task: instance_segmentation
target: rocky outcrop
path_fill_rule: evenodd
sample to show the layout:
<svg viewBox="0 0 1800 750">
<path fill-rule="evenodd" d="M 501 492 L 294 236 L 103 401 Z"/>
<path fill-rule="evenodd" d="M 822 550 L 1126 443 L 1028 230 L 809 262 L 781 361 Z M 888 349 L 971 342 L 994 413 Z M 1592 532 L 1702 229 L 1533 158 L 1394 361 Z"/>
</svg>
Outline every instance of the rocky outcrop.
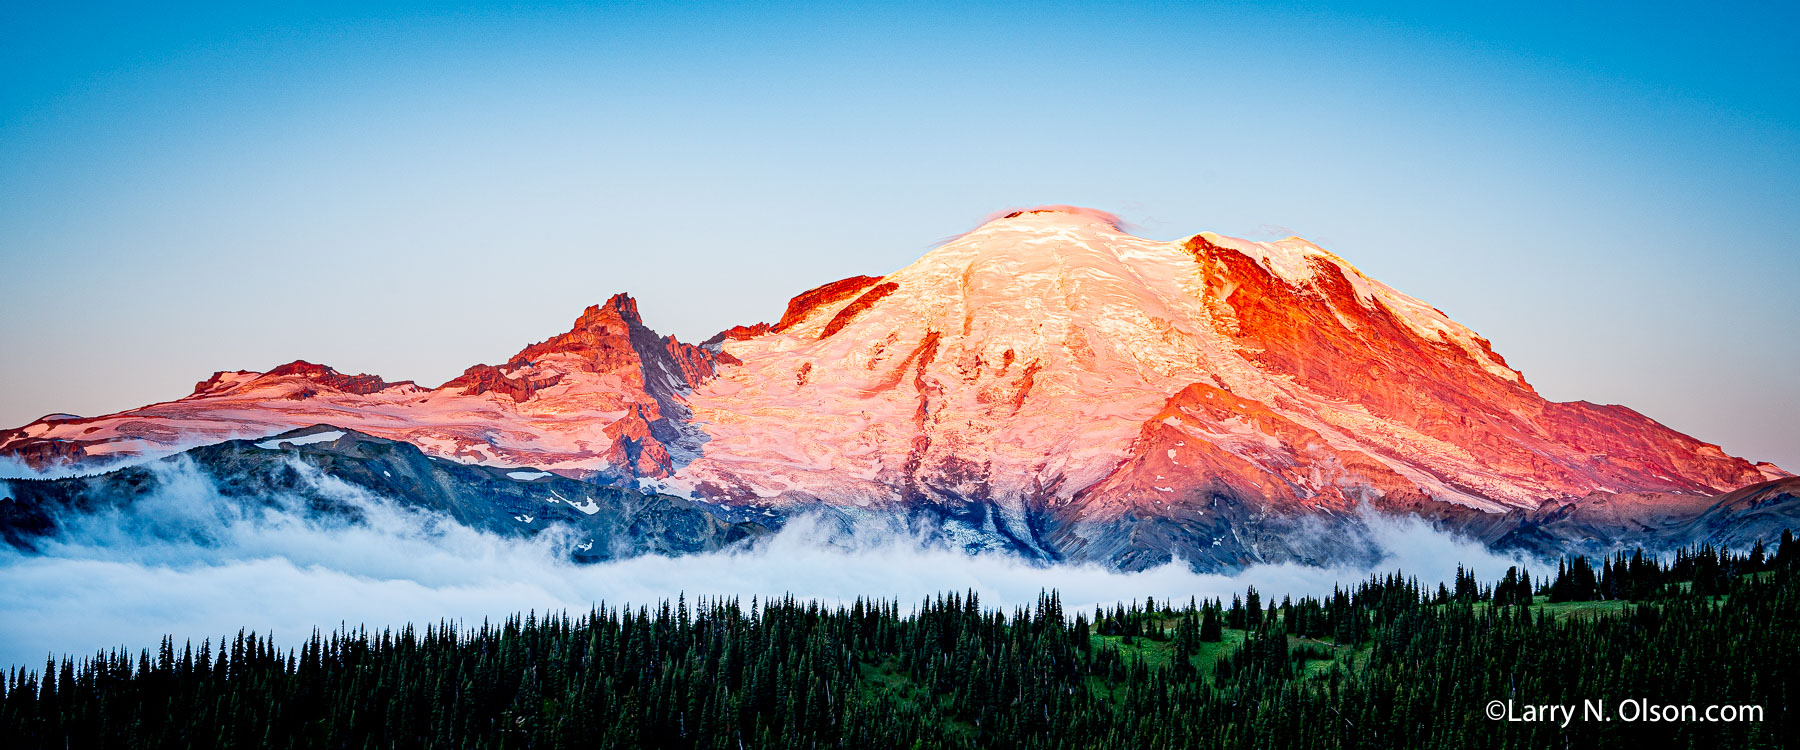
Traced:
<svg viewBox="0 0 1800 750">
<path fill-rule="evenodd" d="M 338 391 L 360 395 L 370 394 L 395 386 L 411 385 L 411 381 L 390 384 L 377 376 L 366 374 L 348 375 L 340 373 L 329 367 L 299 360 L 271 369 L 266 375 L 278 377 L 290 375 L 302 376 Z"/>
<path fill-rule="evenodd" d="M 300 360 L 275 367 L 266 373 L 258 373 L 250 371 L 216 371 L 208 380 L 198 382 L 190 396 L 196 396 L 221 391 L 261 376 L 280 378 L 287 377 L 303 378 L 324 387 L 337 391 L 359 395 L 372 394 L 389 388 L 413 386 L 412 380 L 390 383 L 375 375 L 363 374 L 350 375 L 341 373 L 331 367 Z"/>
<path fill-rule="evenodd" d="M 810 289 L 792 298 L 778 323 L 768 330 L 774 332 L 780 332 L 803 320 L 816 310 L 854 297 L 881 281 L 880 277 L 864 276 L 854 276 Z"/>
<path fill-rule="evenodd" d="M 826 338 L 843 329 L 860 313 L 868 309 L 884 297 L 898 290 L 899 286 L 896 282 L 883 282 L 870 288 L 858 296 L 849 304 L 841 308 L 826 325 L 819 335 L 820 338 Z"/>
<path fill-rule="evenodd" d="M 642 353 L 637 339 L 657 337 L 645 327 L 638 312 L 635 300 L 625 294 L 617 294 L 603 304 L 588 307 L 576 321 L 570 331 L 526 347 L 508 361 L 510 367 L 524 367 L 551 354 L 572 355 L 584 364 L 590 372 L 603 373 L 641 366 Z M 660 349 L 660 340 L 655 346 Z"/>
<path fill-rule="evenodd" d="M 739 325 L 723 330 L 704 341 L 700 346 L 711 351 L 718 351 L 723 341 L 730 340 L 744 340 L 754 338 L 770 332 L 773 326 L 765 322 L 760 322 L 749 326 Z"/>
<path fill-rule="evenodd" d="M 462 395 L 474 396 L 492 392 L 506 395 L 516 402 L 528 401 L 538 390 L 557 384 L 561 379 L 561 373 L 538 379 L 527 377 L 511 378 L 501 368 L 484 364 L 468 367 L 462 375 L 444 384 L 442 388 L 460 388 Z"/>
<path fill-rule="evenodd" d="M 668 336 L 663 341 L 666 354 L 682 374 L 683 383 L 689 388 L 713 377 L 716 373 L 717 366 L 722 360 L 715 354 L 700 346 L 688 344 L 679 341 L 673 336 Z"/>
</svg>

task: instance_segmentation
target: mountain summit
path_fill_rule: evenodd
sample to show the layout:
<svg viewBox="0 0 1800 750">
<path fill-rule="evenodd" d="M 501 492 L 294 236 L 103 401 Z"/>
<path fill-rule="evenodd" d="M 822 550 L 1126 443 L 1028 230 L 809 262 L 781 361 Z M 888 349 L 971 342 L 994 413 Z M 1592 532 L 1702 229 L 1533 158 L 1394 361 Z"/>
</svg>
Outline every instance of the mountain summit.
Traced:
<svg viewBox="0 0 1800 750">
<path fill-rule="evenodd" d="M 299 362 L 269 371 L 217 373 L 184 399 L 94 419 L 48 418 L 0 435 L 0 451 L 36 464 L 97 459 L 326 423 L 415 444 L 429 453 L 466 462 L 536 467 L 578 478 L 631 482 L 716 503 L 770 507 L 822 506 L 860 513 L 929 511 L 1048 555 L 1121 555 L 1098 530 L 1122 528 L 1204 544 L 1237 511 L 1288 517 L 1345 514 L 1365 504 L 1378 509 L 1493 514 L 1600 493 L 1716 494 L 1788 475 L 1770 464 L 1754 465 L 1622 407 L 1546 401 L 1478 334 L 1303 239 L 1257 243 L 1204 232 L 1168 243 L 1135 237 L 1104 211 L 1053 207 L 1001 215 L 884 277 L 862 276 L 826 284 L 795 297 L 777 323 L 734 327 L 698 347 L 654 334 L 624 294 L 585 311 L 570 332 L 530 346 L 502 365 L 478 365 L 434 390 Z"/>
<path fill-rule="evenodd" d="M 723 340 L 719 350 L 741 362 L 695 390 L 689 400 L 710 438 L 705 453 L 680 474 L 702 493 L 744 487 L 762 496 L 881 500 L 996 498 L 1008 502 L 1164 505 L 1180 500 L 1175 486 L 1220 485 L 1270 501 L 1334 506 L 1399 497 L 1445 501 L 1490 510 L 1594 492 L 1650 491 L 1714 493 L 1770 478 L 1751 465 L 1621 407 L 1547 402 L 1477 334 L 1306 241 L 1250 242 L 1207 233 L 1161 243 L 1125 234 L 1110 217 L 1086 211 L 1042 210 L 1007 215 L 958 238 L 902 269 L 758 335 Z"/>
</svg>

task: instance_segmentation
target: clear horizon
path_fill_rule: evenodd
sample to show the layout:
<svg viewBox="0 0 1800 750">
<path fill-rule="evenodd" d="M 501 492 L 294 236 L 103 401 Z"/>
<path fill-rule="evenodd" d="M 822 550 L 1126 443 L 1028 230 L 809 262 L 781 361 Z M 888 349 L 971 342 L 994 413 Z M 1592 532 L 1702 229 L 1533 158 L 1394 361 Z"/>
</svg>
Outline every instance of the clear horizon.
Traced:
<svg viewBox="0 0 1800 750">
<path fill-rule="evenodd" d="M 1392 6 L 984 6 L 640 6 L 595 8 L 551 4 L 503 10 L 344 6 L 0 9 L 0 278 L 2 429 L 57 411 L 94 416 L 181 397 L 215 370 L 265 369 L 296 359 L 433 385 L 566 329 L 584 307 L 627 291 L 651 328 L 695 342 L 732 325 L 774 320 L 799 291 L 849 275 L 889 273 L 998 210 L 1057 202 L 1116 212 L 1142 235 L 1164 239 L 1205 231 L 1257 239 L 1301 235 L 1479 332 L 1547 398 L 1623 404 L 1736 455 L 1800 471 L 1800 400 L 1793 395 L 1800 270 L 1800 63 L 1794 10 L 1746 4 L 1694 15 L 1679 7 L 1479 10 Z"/>
</svg>

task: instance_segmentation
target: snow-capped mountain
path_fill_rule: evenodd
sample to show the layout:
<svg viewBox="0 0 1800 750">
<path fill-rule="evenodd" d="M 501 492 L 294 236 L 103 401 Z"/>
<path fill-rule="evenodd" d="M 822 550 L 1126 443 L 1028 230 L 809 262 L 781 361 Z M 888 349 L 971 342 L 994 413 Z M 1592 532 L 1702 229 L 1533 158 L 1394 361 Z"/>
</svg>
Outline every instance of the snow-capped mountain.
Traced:
<svg viewBox="0 0 1800 750">
<path fill-rule="evenodd" d="M 1182 502 L 1196 486 L 1217 485 L 1274 502 L 1340 507 L 1361 499 L 1428 498 L 1489 510 L 1537 505 L 1544 498 L 1639 490 L 1716 493 L 1768 478 L 1763 470 L 1622 407 L 1546 402 L 1481 338 L 1428 305 L 1367 277 L 1343 260 L 1300 239 L 1258 244 L 1204 233 L 1169 243 L 1124 234 L 1110 216 L 1083 210 L 1042 210 L 995 220 L 886 277 L 841 283 L 770 330 L 729 336 L 716 346 L 738 362 L 692 391 L 689 401 L 710 442 L 676 479 L 696 492 L 868 502 L 972 499 L 1146 509 Z"/>
<path fill-rule="evenodd" d="M 0 437 L 0 452 L 41 467 L 63 461 L 98 463 L 122 455 L 164 451 L 233 438 L 259 437 L 318 423 L 352 427 L 369 434 L 413 443 L 432 455 L 478 464 L 537 467 L 579 477 L 665 476 L 673 469 L 687 419 L 684 394 L 713 374 L 715 356 L 697 347 L 660 337 L 643 325 L 632 298 L 622 294 L 584 311 L 570 331 L 527 347 L 502 365 L 477 364 L 438 388 L 423 388 L 410 381 L 389 383 L 373 375 L 346 375 L 326 366 L 297 361 L 263 372 L 216 372 L 182 399 L 92 419 L 55 414 Z"/>
<path fill-rule="evenodd" d="M 585 312 L 571 331 L 526 348 L 501 366 L 480 365 L 433 389 L 298 362 L 266 372 L 220 372 L 179 400 L 88 420 L 59 414 L 0 435 L 0 452 L 32 463 L 87 462 L 326 423 L 413 444 L 430 454 L 471 463 L 539 468 L 577 478 L 619 481 L 717 503 L 783 508 L 823 505 L 853 513 L 929 512 L 1044 555 L 1121 559 L 1120 539 L 1147 534 L 1161 551 L 1209 546 L 1243 529 L 1242 513 L 1291 517 L 1350 514 L 1358 505 L 1441 514 L 1535 509 L 1546 501 L 1623 493 L 1713 495 L 1790 475 L 1771 464 L 1752 464 L 1622 407 L 1546 401 L 1481 336 L 1303 239 L 1252 242 L 1205 233 L 1166 243 L 1133 236 L 1103 212 L 1057 206 L 999 217 L 883 277 L 853 277 L 801 293 L 775 324 L 738 325 L 698 347 L 655 335 L 623 294 Z"/>
</svg>

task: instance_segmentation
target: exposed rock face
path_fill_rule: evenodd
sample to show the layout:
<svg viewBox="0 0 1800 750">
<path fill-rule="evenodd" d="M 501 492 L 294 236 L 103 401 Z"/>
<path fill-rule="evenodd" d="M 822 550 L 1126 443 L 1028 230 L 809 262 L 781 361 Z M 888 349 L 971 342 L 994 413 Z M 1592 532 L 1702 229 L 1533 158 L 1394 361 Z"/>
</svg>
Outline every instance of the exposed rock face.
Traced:
<svg viewBox="0 0 1800 750">
<path fill-rule="evenodd" d="M 366 395 L 392 387 L 413 385 L 412 381 L 389 383 L 377 376 L 365 374 L 349 375 L 341 373 L 330 367 L 300 360 L 272 368 L 268 373 L 256 373 L 248 371 L 216 372 L 207 380 L 197 383 L 190 397 L 224 389 L 260 375 L 279 377 L 292 376 L 308 380 L 333 390 L 358 395 Z M 291 397 L 296 399 L 310 397 L 317 390 L 307 392 L 303 388 Z"/>
<path fill-rule="evenodd" d="M 1205 271 L 1204 295 L 1243 357 L 1268 375 L 1289 377 L 1315 399 L 1353 405 L 1366 415 L 1415 433 L 1376 443 L 1374 449 L 1399 457 L 1453 446 L 1467 452 L 1476 462 L 1475 470 L 1442 477 L 1453 488 L 1513 503 L 1603 489 L 1701 492 L 1709 494 L 1761 479 L 1747 462 L 1726 459 L 1718 449 L 1671 430 L 1621 406 L 1546 402 L 1492 350 L 1487 341 L 1448 321 L 1442 314 L 1364 277 L 1348 264 L 1310 246 L 1299 248 L 1299 266 L 1284 277 L 1250 252 L 1222 247 L 1200 234 L 1184 243 Z M 1358 428 L 1357 417 L 1337 419 L 1326 417 L 1346 429 Z M 1511 486 L 1501 486 L 1489 477 L 1503 477 Z"/>
<path fill-rule="evenodd" d="M 882 298 L 898 290 L 898 283 L 889 281 L 880 283 L 863 292 L 848 304 L 839 309 L 819 334 L 820 338 L 828 337 L 841 330 L 853 320 L 857 314 L 871 307 Z"/>
<path fill-rule="evenodd" d="M 776 332 L 788 328 L 807 317 L 811 313 L 821 307 L 838 303 L 855 297 L 881 281 L 880 277 L 864 276 L 855 276 L 826 284 L 806 291 L 791 300 L 778 323 L 769 330 Z"/>
<path fill-rule="evenodd" d="M 411 381 L 389 384 L 377 376 L 365 374 L 347 375 L 338 372 L 329 367 L 297 360 L 291 363 L 274 368 L 267 374 L 278 377 L 292 375 L 302 376 L 338 391 L 360 395 L 364 395 L 380 391 L 392 386 L 411 384 Z"/>
<path fill-rule="evenodd" d="M 769 332 L 773 326 L 765 322 L 760 322 L 750 326 L 737 325 L 720 332 L 703 342 L 700 346 L 711 351 L 717 352 L 721 343 L 726 340 L 743 340 L 757 337 Z"/>
<path fill-rule="evenodd" d="M 1363 508 L 1421 515 L 1501 544 L 1501 529 L 1545 505 L 1616 495 L 1647 512 L 1789 475 L 1773 465 L 1754 465 L 1622 407 L 1546 401 L 1477 334 L 1304 240 L 1251 242 L 1205 233 L 1166 243 L 1132 236 L 1099 211 L 1060 208 L 1020 212 L 994 220 L 885 277 L 857 276 L 816 287 L 793 298 L 777 323 L 733 327 L 697 347 L 651 332 L 624 294 L 586 310 L 569 332 L 527 347 L 502 365 L 478 365 L 436 390 L 299 362 L 265 373 L 218 372 L 185 399 L 94 419 L 51 417 L 0 435 L 0 452 L 38 465 L 157 450 L 326 422 L 417 445 L 431 454 L 473 463 L 540 467 L 577 477 L 640 482 L 715 503 L 779 510 L 813 507 L 896 517 L 1040 557 L 1094 559 L 1132 568 L 1176 557 L 1226 567 L 1262 559 L 1326 559 L 1321 547 L 1295 540 L 1309 519 L 1347 519 Z"/>
<path fill-rule="evenodd" d="M 562 379 L 559 373 L 536 381 L 528 377 L 511 378 L 502 369 L 491 365 L 479 364 L 468 367 L 462 375 L 444 384 L 443 388 L 462 388 L 461 395 L 476 396 L 486 393 L 495 392 L 508 396 L 515 402 L 528 401 L 539 389 L 554 385 Z"/>
</svg>

